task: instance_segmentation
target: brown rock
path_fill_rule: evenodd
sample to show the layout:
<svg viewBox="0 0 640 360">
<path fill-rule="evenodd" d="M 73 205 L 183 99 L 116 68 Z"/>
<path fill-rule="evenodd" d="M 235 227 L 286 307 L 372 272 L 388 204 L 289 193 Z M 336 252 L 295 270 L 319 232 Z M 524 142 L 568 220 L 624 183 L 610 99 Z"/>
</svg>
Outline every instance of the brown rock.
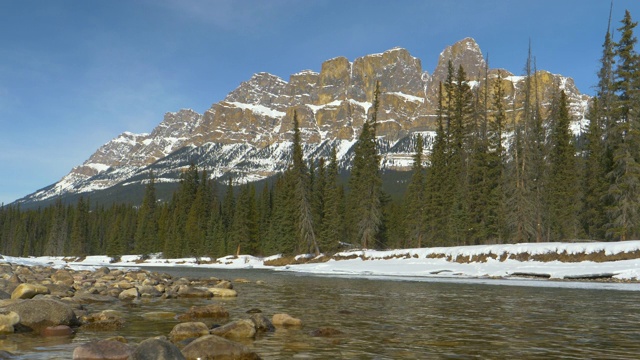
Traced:
<svg viewBox="0 0 640 360">
<path fill-rule="evenodd" d="M 41 335 L 46 337 L 57 336 L 67 336 L 73 334 L 73 331 L 69 326 L 65 325 L 60 325 L 56 326 L 53 326 L 44 328 L 41 332 Z"/>
<path fill-rule="evenodd" d="M 337 329 L 329 327 L 323 327 L 310 332 L 310 336 L 317 337 L 330 337 L 340 335 L 344 334 L 343 333 L 343 332 Z"/>
<path fill-rule="evenodd" d="M 178 360 L 185 359 L 184 355 L 181 352 L 175 345 L 164 339 L 152 338 L 143 341 L 138 345 L 129 360 Z"/>
<path fill-rule="evenodd" d="M 260 358 L 257 354 L 247 347 L 243 345 L 223 338 L 215 335 L 208 335 L 199 338 L 193 341 L 183 348 L 182 352 L 186 359 L 190 360 L 203 359 L 225 359 L 248 360 L 259 360 Z"/>
<path fill-rule="evenodd" d="M 177 292 L 177 296 L 181 298 L 209 298 L 214 297 L 212 293 L 206 289 L 197 287 L 185 286 L 181 286 Z"/>
<path fill-rule="evenodd" d="M 49 289 L 45 286 L 37 284 L 31 284 L 23 283 L 18 285 L 11 295 L 11 299 L 30 299 L 39 294 L 48 294 L 50 293 Z"/>
<path fill-rule="evenodd" d="M 169 335 L 170 341 L 174 343 L 190 338 L 197 338 L 202 336 L 209 335 L 209 329 L 205 323 L 199 322 L 186 322 L 175 325 Z"/>
<path fill-rule="evenodd" d="M 73 360 L 127 360 L 133 353 L 132 348 L 128 345 L 118 341 L 106 340 L 100 340 L 87 343 L 75 348 L 73 354 Z"/>
<path fill-rule="evenodd" d="M 281 314 L 274 314 L 272 318 L 272 321 L 273 325 L 278 326 L 300 326 L 302 325 L 302 321 L 300 319 L 292 317 L 290 315 L 283 313 L 279 313 Z"/>
<path fill-rule="evenodd" d="M 118 298 L 121 300 L 135 300 L 140 298 L 140 295 L 137 288 L 133 287 L 123 291 L 119 294 Z"/>
<path fill-rule="evenodd" d="M 243 320 L 238 320 L 213 329 L 209 332 L 213 335 L 221 336 L 227 338 L 252 338 L 256 335 L 256 330 L 255 325 L 253 321 L 249 320 L 241 319 Z"/>
<path fill-rule="evenodd" d="M 103 331 L 114 330 L 123 327 L 125 323 L 125 321 L 119 312 L 111 310 L 105 310 L 98 313 L 94 313 L 80 317 L 80 321 L 83 329 L 99 330 Z"/>
<path fill-rule="evenodd" d="M 5 306 L 4 309 L 17 313 L 20 318 L 20 324 L 26 327 L 39 332 L 46 327 L 61 325 L 67 325 L 72 326 L 77 324 L 77 319 L 72 307 L 60 301 L 49 299 L 32 299 L 28 300 L 24 300 Z"/>
<path fill-rule="evenodd" d="M 192 306 L 187 313 L 183 314 L 178 317 L 179 320 L 188 320 L 202 318 L 227 318 L 229 315 L 228 311 L 223 307 L 219 305 L 215 304 L 200 306 Z"/>
<path fill-rule="evenodd" d="M 70 271 L 69 271 L 65 269 L 60 269 L 51 275 L 51 279 L 53 280 L 55 284 L 60 284 L 70 286 L 74 284 L 74 278 Z"/>
<path fill-rule="evenodd" d="M 15 329 L 14 330 L 14 326 L 20 322 L 20 318 L 18 314 L 12 311 L 9 311 L 5 309 L 0 309 L 0 333 L 13 333 Z"/>
</svg>

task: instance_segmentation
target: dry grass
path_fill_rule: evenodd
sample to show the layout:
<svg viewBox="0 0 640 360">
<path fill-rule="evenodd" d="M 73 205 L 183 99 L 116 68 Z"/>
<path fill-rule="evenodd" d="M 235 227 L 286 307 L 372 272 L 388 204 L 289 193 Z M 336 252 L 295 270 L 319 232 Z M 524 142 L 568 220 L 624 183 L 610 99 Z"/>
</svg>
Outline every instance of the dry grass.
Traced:
<svg viewBox="0 0 640 360">
<path fill-rule="evenodd" d="M 596 262 L 604 262 L 637 259 L 640 259 L 640 250 L 637 251 L 620 253 L 612 255 L 606 255 L 604 251 L 589 253 L 580 253 L 570 254 L 565 251 L 558 253 L 550 253 L 533 255 L 525 252 L 521 253 L 503 253 L 499 255 L 491 252 L 485 254 L 471 255 L 459 255 L 455 259 L 450 255 L 442 253 L 432 253 L 427 255 L 426 258 L 433 259 L 445 259 L 449 262 L 454 262 L 462 264 L 467 263 L 484 263 L 491 259 L 503 262 L 509 259 L 524 262 L 530 261 L 545 262 L 559 261 L 565 263 L 571 263 L 587 261 Z M 362 254 L 353 253 L 348 255 L 325 255 L 315 258 L 305 258 L 301 257 L 297 259 L 293 256 L 282 257 L 264 262 L 265 266 L 282 266 L 309 263 L 317 263 L 326 262 L 331 259 L 338 260 L 350 260 L 359 258 L 363 260 L 368 260 L 370 259 Z M 402 253 L 384 256 L 383 260 L 418 258 L 418 254 Z"/>
</svg>

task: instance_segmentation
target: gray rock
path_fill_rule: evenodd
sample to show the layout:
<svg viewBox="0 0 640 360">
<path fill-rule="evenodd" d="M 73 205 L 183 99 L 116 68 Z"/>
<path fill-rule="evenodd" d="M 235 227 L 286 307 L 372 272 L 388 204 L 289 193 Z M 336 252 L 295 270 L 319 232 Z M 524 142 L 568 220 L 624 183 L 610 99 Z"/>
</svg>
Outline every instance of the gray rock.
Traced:
<svg viewBox="0 0 640 360">
<path fill-rule="evenodd" d="M 254 313 L 250 318 L 250 320 L 254 323 L 256 330 L 256 331 L 263 332 L 270 332 L 275 331 L 275 328 L 273 324 L 267 317 L 260 313 Z"/>
</svg>

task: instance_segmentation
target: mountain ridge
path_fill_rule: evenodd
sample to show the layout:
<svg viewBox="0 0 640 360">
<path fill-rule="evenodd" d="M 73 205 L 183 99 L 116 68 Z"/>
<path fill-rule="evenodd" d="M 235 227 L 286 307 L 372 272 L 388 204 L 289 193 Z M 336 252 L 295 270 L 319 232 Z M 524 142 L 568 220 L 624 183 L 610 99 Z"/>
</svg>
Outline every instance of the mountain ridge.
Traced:
<svg viewBox="0 0 640 360">
<path fill-rule="evenodd" d="M 351 61 L 341 55 L 323 62 L 320 73 L 306 70 L 290 75 L 289 81 L 265 72 L 257 73 L 229 93 L 222 101 L 215 103 L 201 114 L 191 109 L 183 109 L 165 114 L 163 119 L 148 135 L 125 132 L 103 145 L 82 164 L 75 167 L 58 182 L 16 201 L 22 204 L 35 203 L 52 198 L 105 190 L 119 184 L 128 184 L 153 168 L 158 182 L 176 182 L 185 161 L 175 159 L 191 152 L 200 168 L 206 169 L 212 178 L 232 177 L 240 183 L 264 179 L 285 169 L 290 158 L 289 149 L 293 126 L 293 114 L 297 112 L 306 158 L 327 156 L 331 147 L 336 146 L 343 170 L 349 167 L 349 150 L 355 141 L 363 123 L 370 115 L 375 85 L 379 80 L 381 89 L 377 131 L 383 169 L 406 170 L 410 167 L 412 149 L 393 149 L 402 138 L 410 140 L 419 132 L 429 140 L 432 136 L 438 83 L 446 77 L 448 60 L 452 60 L 454 67 L 463 66 L 471 85 L 478 86 L 483 81 L 486 63 L 478 45 L 472 38 L 465 38 L 446 48 L 439 55 L 438 64 L 432 73 L 423 70 L 420 59 L 411 55 L 408 50 L 396 47 L 382 53 L 366 55 Z M 589 97 L 579 92 L 571 78 L 542 71 L 537 72 L 540 78 L 542 100 L 551 99 L 551 84 L 558 83 L 567 92 L 575 122 L 583 121 Z M 503 69 L 489 69 L 489 78 L 494 78 L 500 73 L 506 85 L 507 102 L 513 103 L 520 95 L 524 77 L 515 75 Z"/>
</svg>

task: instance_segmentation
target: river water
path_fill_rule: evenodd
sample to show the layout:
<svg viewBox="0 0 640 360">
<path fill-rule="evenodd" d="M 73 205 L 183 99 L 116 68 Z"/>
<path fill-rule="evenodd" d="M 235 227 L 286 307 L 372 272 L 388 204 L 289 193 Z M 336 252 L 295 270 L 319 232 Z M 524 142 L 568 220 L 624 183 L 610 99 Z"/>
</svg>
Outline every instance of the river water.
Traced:
<svg viewBox="0 0 640 360">
<path fill-rule="evenodd" d="M 155 320 L 144 316 L 153 311 L 168 311 L 181 314 L 191 306 L 220 302 L 229 312 L 232 320 L 248 317 L 247 310 L 258 308 L 270 318 L 274 313 L 285 312 L 304 321 L 304 327 L 282 329 L 243 342 L 265 359 L 327 359 L 331 358 L 352 359 L 585 359 L 640 359 L 640 284 L 618 286 L 603 284 L 552 283 L 545 281 L 456 280 L 364 279 L 325 277 L 261 270 L 219 270 L 184 268 L 165 268 L 148 270 L 171 273 L 174 277 L 215 277 L 228 279 L 245 278 L 252 283 L 234 283 L 239 298 L 224 300 L 163 300 L 143 301 L 119 308 L 127 320 L 125 328 L 112 332 L 93 332 L 81 331 L 71 337 L 45 339 L 30 335 L 12 335 L 0 340 L 0 348 L 18 354 L 20 359 L 70 359 L 74 348 L 87 341 L 120 335 L 135 343 L 152 336 L 167 335 L 178 321 L 172 318 Z M 322 327 L 329 327 L 343 331 L 342 335 L 330 337 L 312 337 L 309 332 Z M 107 309 L 107 305 L 89 304 L 91 312 Z M 258 279 L 264 281 L 264 285 L 255 284 Z"/>
</svg>

